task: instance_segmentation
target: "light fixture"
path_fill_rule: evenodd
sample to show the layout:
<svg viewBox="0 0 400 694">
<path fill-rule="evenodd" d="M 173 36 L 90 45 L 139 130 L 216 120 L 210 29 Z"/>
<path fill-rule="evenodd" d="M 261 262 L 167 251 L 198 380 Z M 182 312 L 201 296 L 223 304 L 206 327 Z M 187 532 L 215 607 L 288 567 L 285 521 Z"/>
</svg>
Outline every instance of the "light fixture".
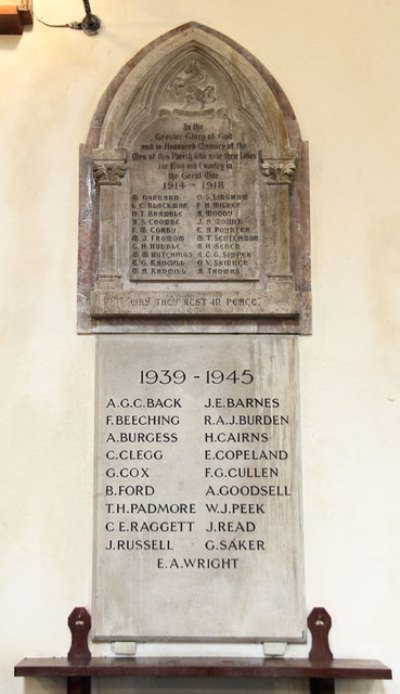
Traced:
<svg viewBox="0 0 400 694">
<path fill-rule="evenodd" d="M 92 14 L 89 0 L 83 0 L 86 15 L 81 23 L 81 28 L 85 33 L 89 35 L 93 35 L 97 34 L 101 27 L 101 21 L 96 15 Z"/>
<path fill-rule="evenodd" d="M 50 28 L 69 28 L 77 30 L 81 30 L 88 35 L 92 36 L 97 34 L 101 27 L 101 22 L 99 18 L 91 12 L 90 0 L 83 0 L 83 3 L 86 14 L 81 22 L 74 21 L 72 22 L 61 24 L 51 24 L 36 16 L 35 17 L 39 22 Z"/>
</svg>

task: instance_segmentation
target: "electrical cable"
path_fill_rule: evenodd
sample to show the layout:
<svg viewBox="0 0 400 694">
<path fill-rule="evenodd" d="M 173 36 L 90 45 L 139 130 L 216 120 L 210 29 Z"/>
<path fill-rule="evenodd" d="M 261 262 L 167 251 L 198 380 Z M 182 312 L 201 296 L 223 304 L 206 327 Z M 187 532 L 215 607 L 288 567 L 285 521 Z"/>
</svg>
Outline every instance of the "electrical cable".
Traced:
<svg viewBox="0 0 400 694">
<path fill-rule="evenodd" d="M 43 24 L 44 25 L 51 28 L 64 28 L 81 29 L 81 23 L 76 22 L 72 22 L 64 24 L 51 24 L 41 19 L 34 13 L 33 13 L 36 20 Z"/>
<path fill-rule="evenodd" d="M 83 3 L 86 15 L 81 22 L 76 22 L 76 21 L 63 24 L 51 24 L 41 19 L 34 13 L 35 19 L 44 25 L 51 28 L 68 28 L 78 30 L 83 30 L 88 35 L 93 35 L 97 34 L 101 27 L 101 21 L 96 15 L 92 14 L 89 0 L 83 0 Z"/>
</svg>

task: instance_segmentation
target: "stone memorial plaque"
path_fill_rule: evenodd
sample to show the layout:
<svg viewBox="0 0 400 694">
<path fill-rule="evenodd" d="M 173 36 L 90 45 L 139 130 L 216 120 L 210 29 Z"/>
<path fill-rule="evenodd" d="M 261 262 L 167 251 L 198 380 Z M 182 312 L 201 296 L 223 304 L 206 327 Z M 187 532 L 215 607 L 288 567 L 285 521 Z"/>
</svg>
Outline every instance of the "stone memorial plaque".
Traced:
<svg viewBox="0 0 400 694">
<path fill-rule="evenodd" d="M 305 631 L 299 430 L 298 362 L 296 338 L 287 336 L 128 336 L 99 336 L 97 345 L 94 578 L 92 614 L 95 640 L 258 640 L 303 641 Z"/>
<path fill-rule="evenodd" d="M 226 37 L 206 27 L 193 23 L 175 29 L 142 51 L 119 74 L 105 94 L 94 117 L 88 140 L 81 150 L 81 197 L 79 269 L 79 331 L 84 332 L 185 332 L 208 331 L 231 332 L 233 320 L 236 332 L 308 333 L 310 329 L 309 225 L 308 214 L 308 152 L 288 100 L 268 71 L 246 51 Z"/>
</svg>

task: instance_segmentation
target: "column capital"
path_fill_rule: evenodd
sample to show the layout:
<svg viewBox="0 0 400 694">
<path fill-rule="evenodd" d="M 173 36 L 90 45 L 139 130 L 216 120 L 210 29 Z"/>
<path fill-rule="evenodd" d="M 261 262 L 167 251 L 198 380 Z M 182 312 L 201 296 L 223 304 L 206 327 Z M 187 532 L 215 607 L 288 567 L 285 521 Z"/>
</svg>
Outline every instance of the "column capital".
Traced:
<svg viewBox="0 0 400 694">
<path fill-rule="evenodd" d="M 96 182 L 101 186 L 105 185 L 110 186 L 120 186 L 127 169 L 127 151 L 124 149 L 109 150 L 100 148 L 92 151 L 93 161 L 93 176 Z"/>
<path fill-rule="evenodd" d="M 266 179 L 267 184 L 276 185 L 290 185 L 294 180 L 296 172 L 296 157 L 292 156 L 276 157 L 265 157 L 260 157 L 261 172 Z"/>
</svg>

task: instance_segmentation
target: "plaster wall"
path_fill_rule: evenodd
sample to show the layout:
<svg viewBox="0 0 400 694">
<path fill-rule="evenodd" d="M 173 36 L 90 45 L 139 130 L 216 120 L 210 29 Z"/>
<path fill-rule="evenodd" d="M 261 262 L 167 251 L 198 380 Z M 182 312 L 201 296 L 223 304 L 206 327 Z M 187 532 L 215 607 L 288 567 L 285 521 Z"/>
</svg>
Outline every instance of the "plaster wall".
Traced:
<svg viewBox="0 0 400 694">
<path fill-rule="evenodd" d="M 201 0 L 135 0 L 92 0 L 92 10 L 101 17 L 105 27 L 96 38 L 75 30 L 47 28 L 38 22 L 21 37 L 0 36 L 0 57 L 2 88 L 0 116 L 1 294 L 0 368 L 1 452 L 0 693 L 29 694 L 64 691 L 61 682 L 13 680 L 12 666 L 24 656 L 65 655 L 70 645 L 65 619 L 75 604 L 90 607 L 92 486 L 94 337 L 77 336 L 75 300 L 78 202 L 78 145 L 85 140 L 90 120 L 104 89 L 123 64 L 148 42 L 178 25 L 194 19 L 228 35 L 253 53 L 274 75 L 293 104 L 304 138 L 310 142 L 314 335 L 300 338 L 306 581 L 307 606 L 324 605 L 333 616 L 332 649 L 337 657 L 378 658 L 393 668 L 393 683 L 339 683 L 336 691 L 367 694 L 400 693 L 400 653 L 398 631 L 400 612 L 399 412 L 400 292 L 400 211 L 398 187 L 400 96 L 397 86 L 400 67 L 400 4 L 395 0 Z M 55 25 L 83 18 L 81 1 L 35 0 L 35 15 Z M 193 646 L 147 646 L 140 653 L 193 652 Z M 102 681 L 96 684 L 97 692 L 128 692 L 128 683 Z M 259 646 L 230 646 L 229 654 L 260 655 Z M 273 692 L 304 691 L 298 684 L 269 684 Z M 163 688 L 195 690 L 200 686 L 171 683 Z M 136 683 L 136 690 L 156 691 L 156 683 Z M 307 654 L 305 646 L 291 646 L 290 656 Z M 106 645 L 96 645 L 94 654 L 108 653 Z"/>
</svg>

